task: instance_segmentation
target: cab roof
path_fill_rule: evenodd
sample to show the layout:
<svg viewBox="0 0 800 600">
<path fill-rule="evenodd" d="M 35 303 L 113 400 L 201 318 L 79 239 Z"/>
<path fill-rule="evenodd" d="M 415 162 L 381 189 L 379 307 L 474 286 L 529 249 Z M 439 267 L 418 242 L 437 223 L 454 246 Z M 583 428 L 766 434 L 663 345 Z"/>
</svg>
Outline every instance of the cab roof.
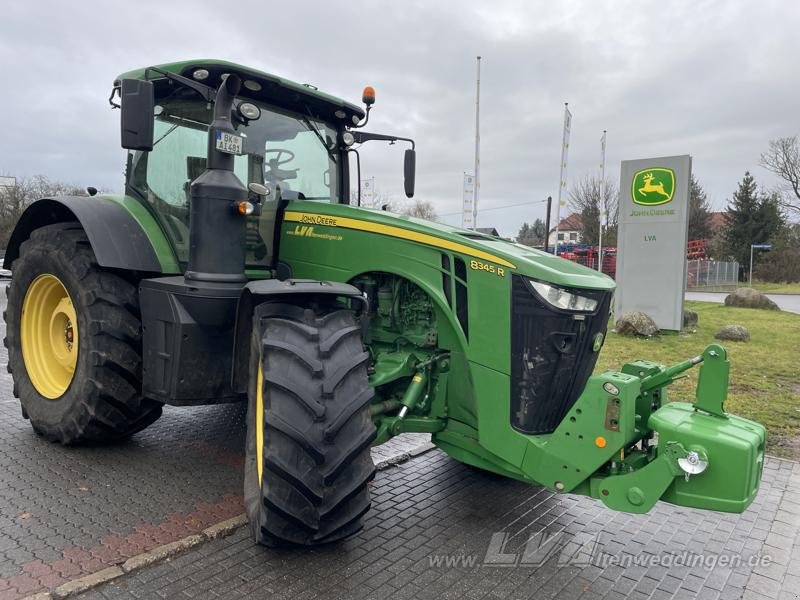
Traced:
<svg viewBox="0 0 800 600">
<path fill-rule="evenodd" d="M 212 87 L 219 86 L 221 76 L 226 73 L 237 73 L 242 79 L 244 84 L 240 95 L 264 101 L 268 103 L 292 110 L 306 112 L 305 107 L 317 116 L 324 117 L 334 122 L 343 121 L 348 125 L 353 126 L 353 116 L 359 120 L 363 119 L 365 112 L 361 107 L 320 91 L 309 84 L 301 84 L 255 69 L 227 61 L 212 59 L 197 59 L 163 64 L 129 71 L 118 76 L 115 81 L 115 86 L 123 79 L 144 79 L 153 80 L 164 79 L 157 72 L 147 72 L 151 67 L 170 72 L 192 79 L 196 69 L 206 69 L 209 73 L 208 77 L 201 82 Z"/>
</svg>

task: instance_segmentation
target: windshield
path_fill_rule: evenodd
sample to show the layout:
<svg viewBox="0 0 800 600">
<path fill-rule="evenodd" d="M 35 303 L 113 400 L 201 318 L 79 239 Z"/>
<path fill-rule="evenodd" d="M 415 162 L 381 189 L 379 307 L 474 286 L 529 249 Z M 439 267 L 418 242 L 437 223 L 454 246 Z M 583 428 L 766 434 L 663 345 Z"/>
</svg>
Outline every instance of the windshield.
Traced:
<svg viewBox="0 0 800 600">
<path fill-rule="evenodd" d="M 267 198 L 273 202 L 278 198 L 338 202 L 340 193 L 338 155 L 331 149 L 336 147 L 337 131 L 325 122 L 258 103 L 262 111 L 260 119 L 239 127 L 237 133 L 243 137 L 243 154 L 235 158 L 234 172 L 245 186 L 252 182 L 264 184 L 273 191 Z M 183 91 L 178 89 L 172 96 L 159 101 L 156 107 L 153 151 L 134 153 L 129 183 L 150 205 L 170 238 L 181 262 L 188 261 L 189 207 L 189 184 L 205 170 L 207 149 L 207 129 L 212 116 L 212 107 Z M 271 224 L 259 223 L 259 217 L 249 217 L 248 222 L 248 265 L 262 265 L 272 242 Z M 265 215 L 274 214 L 265 203 Z"/>
</svg>

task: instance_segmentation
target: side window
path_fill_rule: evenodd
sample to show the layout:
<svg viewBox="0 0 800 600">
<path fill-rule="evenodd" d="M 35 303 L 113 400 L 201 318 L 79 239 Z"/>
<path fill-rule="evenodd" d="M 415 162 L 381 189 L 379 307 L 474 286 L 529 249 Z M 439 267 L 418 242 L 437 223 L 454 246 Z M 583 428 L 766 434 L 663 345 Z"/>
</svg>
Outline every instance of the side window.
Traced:
<svg viewBox="0 0 800 600">
<path fill-rule="evenodd" d="M 169 123 L 156 119 L 154 126 L 154 139 L 156 143 L 148 158 L 147 165 L 147 183 L 149 190 L 160 200 L 171 205 L 188 205 L 189 184 L 205 169 L 207 149 L 207 131 Z M 248 183 L 248 168 L 246 156 L 236 156 L 233 170 L 246 187 Z"/>
<path fill-rule="evenodd" d="M 146 155 L 146 184 L 145 188 L 147 200 L 153 208 L 172 242 L 179 261 L 188 262 L 189 235 L 189 209 L 190 183 L 205 170 L 207 147 L 207 130 L 180 125 L 157 118 L 154 125 L 154 148 Z M 248 182 L 248 165 L 246 156 L 236 156 L 233 170 L 245 186 Z"/>
<path fill-rule="evenodd" d="M 212 115 L 207 103 L 199 101 L 192 90 L 173 90 L 156 107 L 154 130 L 154 148 L 148 152 L 133 152 L 129 159 L 128 186 L 144 199 L 169 239 L 179 262 L 188 263 L 190 185 L 206 168 L 208 125 Z M 234 173 L 246 187 L 251 182 L 267 184 L 269 188 L 280 186 L 284 200 L 303 199 L 336 202 L 340 194 L 338 154 L 330 152 L 338 135 L 336 128 L 325 122 L 265 105 L 260 119 L 238 128 L 237 132 L 243 139 L 243 154 L 234 158 Z M 247 217 L 247 267 L 254 269 L 263 268 L 272 255 L 277 203 L 268 198 L 259 217 Z"/>
<path fill-rule="evenodd" d="M 188 185 L 191 180 L 190 166 L 192 162 L 191 157 L 203 160 L 206 155 L 207 132 L 156 120 L 154 127 L 154 138 L 156 142 L 148 157 L 147 166 L 147 183 L 149 190 L 160 200 L 173 206 L 188 205 Z"/>
</svg>

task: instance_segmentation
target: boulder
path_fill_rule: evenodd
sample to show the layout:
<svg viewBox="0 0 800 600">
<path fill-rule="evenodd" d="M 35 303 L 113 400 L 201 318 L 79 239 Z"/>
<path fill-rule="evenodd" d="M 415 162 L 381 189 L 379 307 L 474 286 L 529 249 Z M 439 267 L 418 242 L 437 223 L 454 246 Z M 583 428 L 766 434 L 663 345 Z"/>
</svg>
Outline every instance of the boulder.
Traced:
<svg viewBox="0 0 800 600">
<path fill-rule="evenodd" d="M 752 288 L 739 288 L 727 296 L 724 302 L 726 306 L 750 308 L 770 310 L 780 310 L 776 303 L 771 300 L 764 294 Z"/>
<path fill-rule="evenodd" d="M 635 311 L 622 314 L 616 322 L 615 329 L 617 334 L 628 336 L 639 336 L 650 337 L 659 333 L 659 330 L 652 318 L 648 314 L 641 312 Z"/>
<path fill-rule="evenodd" d="M 720 340 L 735 341 L 750 341 L 750 335 L 747 328 L 738 324 L 730 324 L 724 326 L 715 334 L 715 338 Z"/>
<path fill-rule="evenodd" d="M 689 310 L 683 310 L 683 329 L 696 329 L 698 325 L 699 317 L 697 312 Z"/>
</svg>

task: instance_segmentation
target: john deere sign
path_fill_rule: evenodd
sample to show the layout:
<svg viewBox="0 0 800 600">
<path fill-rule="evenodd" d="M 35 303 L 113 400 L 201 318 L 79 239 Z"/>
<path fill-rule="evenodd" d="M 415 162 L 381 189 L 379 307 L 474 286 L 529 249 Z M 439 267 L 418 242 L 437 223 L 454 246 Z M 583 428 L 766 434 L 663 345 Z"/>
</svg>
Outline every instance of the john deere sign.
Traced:
<svg viewBox="0 0 800 600">
<path fill-rule="evenodd" d="M 659 167 L 649 168 L 638 172 L 633 176 L 631 191 L 633 202 L 640 205 L 650 206 L 664 204 L 670 202 L 674 196 L 675 182 L 675 172 L 671 169 Z"/>
<path fill-rule="evenodd" d="M 616 316 L 620 316 L 623 312 L 642 311 L 653 317 L 660 329 L 681 330 L 686 273 L 686 254 L 688 219 L 688 192 L 691 167 L 691 159 L 688 155 L 671 157 L 623 161 L 620 181 L 622 190 L 631 190 L 620 195 L 617 270 Z"/>
</svg>

